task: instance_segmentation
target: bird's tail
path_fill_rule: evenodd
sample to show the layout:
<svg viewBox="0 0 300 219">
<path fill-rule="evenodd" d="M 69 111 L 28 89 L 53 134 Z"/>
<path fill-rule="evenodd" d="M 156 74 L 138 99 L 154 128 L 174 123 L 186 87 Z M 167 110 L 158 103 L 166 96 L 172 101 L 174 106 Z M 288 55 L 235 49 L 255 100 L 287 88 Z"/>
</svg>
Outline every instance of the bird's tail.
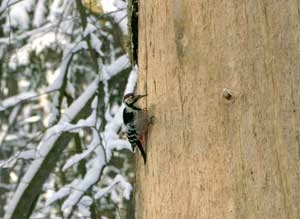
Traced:
<svg viewBox="0 0 300 219">
<path fill-rule="evenodd" d="M 146 162 L 146 154 L 142 144 L 140 140 L 137 140 L 136 144 L 140 151 L 144 161 L 144 165 Z"/>
</svg>

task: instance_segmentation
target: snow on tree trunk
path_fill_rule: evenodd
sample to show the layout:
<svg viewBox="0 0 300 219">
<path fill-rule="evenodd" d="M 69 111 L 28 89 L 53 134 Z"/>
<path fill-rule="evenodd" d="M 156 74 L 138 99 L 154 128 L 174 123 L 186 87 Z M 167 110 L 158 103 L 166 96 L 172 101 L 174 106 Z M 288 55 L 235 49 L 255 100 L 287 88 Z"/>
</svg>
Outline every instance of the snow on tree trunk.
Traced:
<svg viewBox="0 0 300 219">
<path fill-rule="evenodd" d="M 300 52 L 299 47 L 300 33 L 298 5 L 296 1 L 238 1 L 232 0 L 220 1 L 140 0 L 139 49 L 140 92 L 148 94 L 146 106 L 155 117 L 155 123 L 150 132 L 147 147 L 147 163 L 145 167 L 140 157 L 136 187 L 138 193 L 136 199 L 137 218 L 199 218 L 300 218 L 300 161 L 300 110 Z"/>
</svg>

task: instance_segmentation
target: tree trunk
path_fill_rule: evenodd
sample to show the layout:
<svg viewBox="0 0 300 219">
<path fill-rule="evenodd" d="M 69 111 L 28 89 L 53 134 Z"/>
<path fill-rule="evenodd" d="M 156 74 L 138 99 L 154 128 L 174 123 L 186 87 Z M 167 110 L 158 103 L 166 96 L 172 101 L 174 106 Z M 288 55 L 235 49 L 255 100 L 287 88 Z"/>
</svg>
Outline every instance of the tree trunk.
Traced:
<svg viewBox="0 0 300 219">
<path fill-rule="evenodd" d="M 140 78 L 139 91 L 148 93 L 146 106 L 155 117 L 155 123 L 150 131 L 147 147 L 147 164 L 144 166 L 140 158 L 137 179 L 137 218 L 150 219 L 194 218 L 199 219 L 266 218 L 300 218 L 300 88 L 300 16 L 299 1 L 294 0 L 274 2 L 270 0 L 246 1 L 228 0 L 224 1 L 182 0 L 140 0 L 139 49 L 139 64 Z"/>
</svg>

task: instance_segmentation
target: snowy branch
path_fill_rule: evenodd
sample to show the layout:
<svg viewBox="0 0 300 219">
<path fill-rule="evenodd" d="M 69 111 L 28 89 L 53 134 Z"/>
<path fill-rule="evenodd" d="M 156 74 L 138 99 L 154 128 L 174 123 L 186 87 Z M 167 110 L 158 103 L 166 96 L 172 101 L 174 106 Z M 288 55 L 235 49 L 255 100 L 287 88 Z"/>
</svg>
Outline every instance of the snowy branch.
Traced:
<svg viewBox="0 0 300 219">
<path fill-rule="evenodd" d="M 40 191 L 44 181 L 48 176 L 54 167 L 57 160 L 61 152 L 67 145 L 69 141 L 72 137 L 72 134 L 68 133 L 60 134 L 62 133 L 58 133 L 50 138 L 46 140 L 42 140 L 38 152 L 42 156 L 33 161 L 26 173 L 22 179 L 15 193 L 13 198 L 10 202 L 9 207 L 6 211 L 5 218 L 26 218 L 30 214 L 31 206 L 36 198 Z M 86 103 L 93 97 L 98 87 L 99 80 L 97 77 L 93 82 L 79 98 L 67 109 L 62 118 L 62 121 L 73 121 L 80 112 L 86 107 Z M 49 129 L 46 134 L 46 136 L 53 132 L 53 130 Z"/>
<path fill-rule="evenodd" d="M 125 174 L 132 173 L 129 153 L 121 154 L 115 151 L 116 159 L 112 159 L 113 151 L 125 149 L 131 150 L 130 144 L 123 137 L 121 96 L 129 73 L 130 74 L 125 93 L 133 91 L 136 83 L 137 73 L 135 68 L 130 72 L 130 62 L 123 45 L 123 38 L 127 33 L 126 17 L 127 3 L 121 0 L 105 7 L 101 4 L 109 4 L 108 1 L 96 2 L 100 12 L 95 12 L 90 4 L 79 0 L 56 0 L 49 2 L 45 0 L 2 0 L 0 4 L 0 19 L 2 24 L 0 28 L 0 83 L 1 89 L 0 112 L 2 116 L 0 127 L 0 167 L 6 168 L 0 177 L 6 183 L 0 183 L 5 201 L 5 219 L 14 218 L 79 218 L 88 217 L 94 219 L 99 218 L 102 211 L 111 210 L 111 203 L 118 209 L 125 199 L 129 199 L 132 188 Z M 0 209 L 0 217 L 3 218 L 3 211 Z M 133 176 L 128 174 L 129 179 Z"/>
</svg>

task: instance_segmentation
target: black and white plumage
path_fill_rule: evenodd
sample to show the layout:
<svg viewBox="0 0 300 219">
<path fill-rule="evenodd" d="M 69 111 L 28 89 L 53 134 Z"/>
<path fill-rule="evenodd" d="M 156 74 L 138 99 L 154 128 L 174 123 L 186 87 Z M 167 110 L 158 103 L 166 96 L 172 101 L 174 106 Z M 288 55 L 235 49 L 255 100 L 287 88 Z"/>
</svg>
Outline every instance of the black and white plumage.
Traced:
<svg viewBox="0 0 300 219">
<path fill-rule="evenodd" d="M 125 103 L 125 107 L 123 113 L 123 120 L 125 125 L 127 129 L 127 137 L 132 147 L 133 152 L 136 146 L 139 148 L 145 163 L 146 161 L 146 154 L 143 145 L 147 132 L 148 124 L 148 120 L 147 111 L 142 109 L 135 105 L 139 99 L 147 95 L 134 95 L 133 93 L 129 93 L 124 96 L 123 101 Z"/>
</svg>

